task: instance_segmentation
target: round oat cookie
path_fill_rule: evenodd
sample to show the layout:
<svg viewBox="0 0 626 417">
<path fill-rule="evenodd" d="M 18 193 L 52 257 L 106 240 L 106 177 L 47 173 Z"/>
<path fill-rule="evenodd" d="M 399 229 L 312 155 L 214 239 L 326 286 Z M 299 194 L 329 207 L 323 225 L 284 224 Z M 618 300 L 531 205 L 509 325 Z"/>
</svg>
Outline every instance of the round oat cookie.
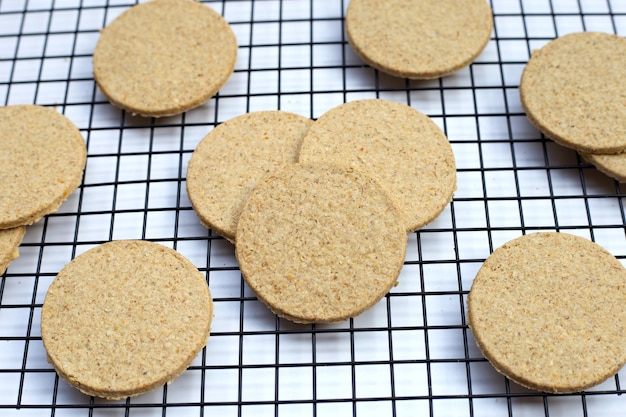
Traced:
<svg viewBox="0 0 626 417">
<path fill-rule="evenodd" d="M 597 168 L 601 172 L 623 183 L 626 183 L 626 153 L 612 154 L 596 154 L 582 153 L 579 154 L 586 160 Z"/>
<path fill-rule="evenodd" d="M 234 242 L 239 215 L 250 193 L 262 178 L 290 163 L 296 163 L 297 155 L 303 137 L 313 121 L 302 116 L 283 111 L 260 111 L 242 115 L 229 120 L 218 126 L 202 139 L 194 151 L 189 161 L 186 180 L 187 192 L 193 208 L 204 225 L 215 230 L 229 241 Z"/>
<path fill-rule="evenodd" d="M 46 107 L 31 105 L 15 105 L 0 108 L 0 230 L 34 223 L 46 215 L 55 212 L 69 196 L 81 183 L 86 162 L 86 149 L 85 142 L 78 128 L 66 117 L 54 110 Z"/>
<path fill-rule="evenodd" d="M 346 13 L 345 21 L 348 40 L 356 53 L 368 64 L 375 68 L 395 76 L 413 79 L 429 79 L 441 77 L 459 70 L 473 62 L 489 42 L 493 25 L 492 11 L 486 0 L 355 0 L 351 0 Z"/>
<path fill-rule="evenodd" d="M 612 154 L 626 151 L 626 39 L 616 35 L 597 32 L 579 32 L 566 35 L 551 41 L 539 50 L 534 51 L 523 72 L 520 83 L 521 102 L 530 122 L 539 130 L 557 143 L 581 152 L 601 154 Z"/>
<path fill-rule="evenodd" d="M 454 155 L 451 146 L 443 132 L 429 117 L 404 104 L 378 99 L 365 99 L 340 105 L 323 114 L 311 127 L 303 140 L 299 156 L 299 162 L 309 163 L 323 161 L 349 163 L 364 169 L 381 183 L 398 207 L 404 224 L 407 231 L 414 231 L 435 219 L 450 202 L 456 187 L 456 168 Z"/>
<path fill-rule="evenodd" d="M 395 285 L 405 258 L 407 235 L 398 218 L 395 207 L 377 182 L 360 171 L 347 167 L 326 164 L 310 165 L 292 164 L 264 180 L 252 193 L 241 215 L 236 234 L 236 255 L 245 280 L 258 297 L 278 316 L 300 323 L 338 322 L 356 316 L 376 303 Z"/>
<path fill-rule="evenodd" d="M 234 34 L 228 23 L 216 12 L 204 4 L 191 0 L 154 0 L 149 2 L 136 5 L 125 11 L 102 30 L 93 55 L 94 77 L 99 88 L 112 104 L 141 116 L 164 117 L 178 114 L 201 105 L 214 95 L 227 82 L 234 70 L 238 45 Z"/>
<path fill-rule="evenodd" d="M 61 378 L 85 394 L 108 399 L 118 399 L 141 394 L 162 386 L 179 376 L 190 364 L 207 342 L 213 314 L 213 303 L 205 278 L 194 265 L 176 251 L 156 243 L 129 240 L 109 242 L 91 249 L 75 258 L 62 269 L 50 286 L 43 303 L 41 321 L 41 335 L 49 360 Z"/>
<path fill-rule="evenodd" d="M 598 384 L 615 374 L 626 363 L 626 270 L 618 260 L 601 246 L 586 239 L 565 233 L 542 232 L 523 236 L 506 243 L 491 254 L 479 271 L 472 285 L 468 298 L 468 323 L 483 354 L 499 372 L 523 386 L 537 390 L 555 393 L 577 392 Z"/>
<path fill-rule="evenodd" d="M 25 234 L 26 230 L 25 226 L 16 227 L 16 228 L 0 230 L 0 276 L 4 273 L 6 269 L 11 262 L 19 257 L 19 246 L 21 243 Z"/>
</svg>

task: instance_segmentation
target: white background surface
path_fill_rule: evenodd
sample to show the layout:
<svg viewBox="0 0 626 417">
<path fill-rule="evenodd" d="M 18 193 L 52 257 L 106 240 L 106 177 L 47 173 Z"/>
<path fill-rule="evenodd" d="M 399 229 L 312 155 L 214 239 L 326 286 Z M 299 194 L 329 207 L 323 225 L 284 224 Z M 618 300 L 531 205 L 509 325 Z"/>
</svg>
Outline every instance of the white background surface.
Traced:
<svg viewBox="0 0 626 417">
<path fill-rule="evenodd" d="M 614 416 L 623 413 L 626 402 L 619 385 L 624 372 L 583 394 L 552 396 L 526 390 L 498 375 L 479 353 L 465 320 L 465 296 L 482 261 L 499 245 L 524 233 L 557 229 L 596 240 L 621 260 L 626 256 L 622 187 L 581 160 L 576 154 L 544 138 L 527 122 L 518 99 L 519 78 L 531 51 L 557 36 L 576 31 L 595 30 L 626 35 L 626 0 L 492 0 L 495 25 L 490 43 L 474 64 L 446 78 L 428 81 L 407 81 L 379 73 L 361 63 L 347 44 L 342 21 L 348 0 L 275 0 L 206 2 L 229 21 L 240 43 L 235 73 L 214 99 L 184 115 L 156 120 L 133 117 L 111 106 L 95 87 L 90 60 L 101 28 L 135 2 L 128 0 L 0 0 L 0 105 L 31 103 L 55 107 L 79 126 L 89 148 L 84 183 L 57 212 L 29 228 L 18 258 L 0 280 L 0 415 L 113 416 L 123 415 L 304 416 L 327 415 L 389 416 Z M 241 279 L 231 245 L 201 226 L 188 201 L 184 181 L 187 162 L 196 144 L 217 124 L 249 111 L 281 109 L 314 118 L 342 102 L 375 97 L 406 103 L 431 116 L 452 142 L 458 169 L 458 188 L 453 202 L 434 222 L 410 236 L 405 263 L 397 287 L 375 307 L 355 319 L 335 325 L 302 326 L 276 319 L 254 296 Z M 39 332 L 40 309 L 47 287 L 56 274 L 73 257 L 102 242 L 118 239 L 147 239 L 175 248 L 206 273 L 215 302 L 215 317 L 208 345 L 184 374 L 167 387 L 126 401 L 114 402 L 88 398 L 58 379 L 46 359 Z"/>
</svg>

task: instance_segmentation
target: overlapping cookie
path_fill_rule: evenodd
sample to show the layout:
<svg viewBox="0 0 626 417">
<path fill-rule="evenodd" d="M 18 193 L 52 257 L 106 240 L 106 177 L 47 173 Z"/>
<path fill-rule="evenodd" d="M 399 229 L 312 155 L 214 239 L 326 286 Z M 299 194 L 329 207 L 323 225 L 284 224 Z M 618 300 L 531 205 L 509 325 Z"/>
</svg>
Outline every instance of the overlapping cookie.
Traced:
<svg viewBox="0 0 626 417">
<path fill-rule="evenodd" d="M 456 187 L 456 166 L 452 147 L 442 130 L 427 116 L 411 107 L 400 103 L 378 99 L 363 99 L 339 105 L 323 114 L 310 128 L 303 139 L 298 161 L 305 163 L 331 162 L 348 164 L 364 171 L 382 184 L 399 210 L 406 231 L 414 231 L 434 220 L 444 209 L 451 200 Z"/>
<path fill-rule="evenodd" d="M 188 165 L 186 183 L 188 195 L 194 209 L 203 224 L 213 229 L 230 241 L 234 243 L 238 218 L 250 193 L 263 178 L 291 163 L 296 162 L 299 148 L 303 137 L 313 121 L 302 116 L 283 111 L 260 111 L 242 115 L 229 120 L 218 126 L 202 139 L 194 151 Z"/>
<path fill-rule="evenodd" d="M 378 182 L 356 169 L 342 165 L 316 164 L 292 164 L 275 173 L 260 183 L 251 194 L 241 214 L 236 232 L 236 255 L 245 280 L 260 299 L 278 316 L 301 323 L 338 322 L 359 315 L 382 298 L 394 285 L 404 262 L 407 237 L 396 208 Z"/>
</svg>

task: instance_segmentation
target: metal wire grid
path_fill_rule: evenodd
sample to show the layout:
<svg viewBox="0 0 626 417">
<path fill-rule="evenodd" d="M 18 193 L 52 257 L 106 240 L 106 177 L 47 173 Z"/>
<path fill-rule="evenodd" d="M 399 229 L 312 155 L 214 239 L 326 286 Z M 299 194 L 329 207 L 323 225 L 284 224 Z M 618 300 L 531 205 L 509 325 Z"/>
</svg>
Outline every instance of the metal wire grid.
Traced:
<svg viewBox="0 0 626 417">
<path fill-rule="evenodd" d="M 20 254 L 0 280 L 0 415 L 213 415 L 228 416 L 303 415 L 414 416 L 600 416 L 619 415 L 626 404 L 621 385 L 625 372 L 584 393 L 556 396 L 525 390 L 496 373 L 478 351 L 465 320 L 465 298 L 478 268 L 492 250 L 507 240 L 536 230 L 561 230 L 591 238 L 622 259 L 626 258 L 625 215 L 621 185 L 594 170 L 575 154 L 547 140 L 529 125 L 519 104 L 518 79 L 531 51 L 555 37 L 577 30 L 599 30 L 626 36 L 626 0 L 491 0 L 495 23 L 491 42 L 473 65 L 441 80 L 415 82 L 393 78 L 363 65 L 347 44 L 342 23 L 348 0 L 229 0 L 204 2 L 229 20 L 240 44 L 236 72 L 219 94 L 203 106 L 176 117 L 159 120 L 136 118 L 109 105 L 96 89 L 91 74 L 91 57 L 100 29 L 136 1 L 126 0 L 0 0 L 0 104 L 34 103 L 58 108 L 82 130 L 89 150 L 84 182 L 57 213 L 29 227 Z M 370 96 L 406 103 L 431 116 L 445 131 L 453 146 L 458 168 L 458 190 L 452 203 L 434 222 L 409 237 L 406 259 L 398 284 L 382 301 L 359 317 L 340 324 L 303 326 L 276 319 L 243 283 L 230 243 L 200 226 L 184 191 L 186 164 L 196 144 L 217 124 L 251 110 L 283 109 L 313 118 L 340 103 Z M 84 396 L 60 381 L 46 360 L 39 332 L 39 317 L 45 291 L 57 272 L 75 256 L 104 241 L 127 238 L 153 240 L 177 249 L 205 272 L 214 297 L 216 312 L 209 344 L 182 376 L 162 389 L 124 401 L 105 401 Z"/>
</svg>

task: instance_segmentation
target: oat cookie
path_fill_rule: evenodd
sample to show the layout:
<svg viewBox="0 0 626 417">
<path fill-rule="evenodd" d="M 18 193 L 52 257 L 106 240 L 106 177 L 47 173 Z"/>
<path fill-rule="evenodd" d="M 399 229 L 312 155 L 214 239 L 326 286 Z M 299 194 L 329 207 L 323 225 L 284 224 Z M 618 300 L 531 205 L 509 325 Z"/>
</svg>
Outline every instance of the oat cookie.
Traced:
<svg viewBox="0 0 626 417">
<path fill-rule="evenodd" d="M 468 323 L 483 354 L 497 370 L 517 383 L 532 389 L 556 393 L 576 392 L 597 385 L 617 372 L 626 361 L 626 270 L 618 260 L 601 246 L 586 239 L 565 233 L 543 232 L 523 236 L 506 243 L 491 254 L 477 274 L 468 297 Z"/>
<path fill-rule="evenodd" d="M 378 183 L 358 170 L 344 166 L 323 164 L 311 165 L 293 164 L 267 178 L 253 191 L 240 217 L 236 238 L 236 255 L 245 280 L 259 298 L 277 315 L 292 321 L 301 323 L 342 321 L 358 315 L 379 301 L 395 284 L 405 258 L 407 236 L 393 205 Z"/>
<path fill-rule="evenodd" d="M 348 163 L 365 170 L 382 184 L 400 210 L 403 223 L 407 231 L 413 231 L 434 220 L 449 203 L 456 188 L 456 169 L 454 156 L 451 146 L 443 132 L 429 117 L 404 104 L 378 99 L 365 99 L 340 105 L 323 114 L 311 127 L 304 138 L 299 155 L 299 162 L 309 163 L 323 161 Z"/>
<path fill-rule="evenodd" d="M 16 228 L 0 230 L 0 276 L 4 273 L 10 262 L 18 258 L 19 256 L 19 246 L 21 243 L 25 234 L 26 230 L 25 226 L 16 227 Z"/>
<path fill-rule="evenodd" d="M 302 116 L 283 111 L 260 111 L 242 115 L 229 120 L 215 128 L 198 144 L 188 164 L 186 183 L 189 198 L 195 211 L 205 226 L 213 229 L 230 241 L 234 242 L 239 215 L 250 193 L 262 178 L 290 163 L 296 162 L 299 148 L 303 137 L 313 121 Z"/>
<path fill-rule="evenodd" d="M 93 55 L 94 77 L 99 88 L 112 104 L 141 116 L 161 117 L 175 115 L 203 104 L 221 88 L 233 73 L 236 60 L 238 46 L 234 33 L 223 17 L 206 5 L 192 0 L 155 0 L 131 7 L 102 30 Z"/>
<path fill-rule="evenodd" d="M 534 126 L 548 137 L 562 145 L 584 153 L 611 154 L 626 151 L 626 39 L 616 35 L 597 32 L 579 32 L 566 35 L 553 40 L 540 49 L 534 51 L 523 72 L 520 83 L 521 102 L 528 118 Z"/>
<path fill-rule="evenodd" d="M 34 223 L 46 215 L 55 212 L 68 197 L 81 183 L 86 160 L 86 149 L 85 142 L 78 128 L 67 118 L 53 109 L 32 105 L 15 105 L 0 108 L 0 205 L 0 230 Z"/>
<path fill-rule="evenodd" d="M 612 154 L 598 154 L 580 153 L 581 156 L 590 163 L 594 165 L 598 170 L 622 183 L 626 183 L 626 153 Z"/>
<path fill-rule="evenodd" d="M 368 64 L 375 68 L 395 76 L 414 79 L 425 79 L 436 78 L 450 74 L 470 64 L 482 51 L 490 39 L 493 23 L 491 8 L 485 0 L 351 0 L 346 13 L 346 29 L 349 42 L 357 54 Z"/>
<path fill-rule="evenodd" d="M 41 334 L 49 360 L 61 378 L 87 395 L 111 399 L 118 399 L 141 394 L 157 388 L 179 376 L 190 364 L 207 342 L 213 313 L 212 299 L 204 277 L 193 264 L 177 252 L 160 244 L 133 240 L 109 242 L 91 249 L 77 257 L 64 267 L 51 284 L 43 303 L 41 321 Z"/>
</svg>

